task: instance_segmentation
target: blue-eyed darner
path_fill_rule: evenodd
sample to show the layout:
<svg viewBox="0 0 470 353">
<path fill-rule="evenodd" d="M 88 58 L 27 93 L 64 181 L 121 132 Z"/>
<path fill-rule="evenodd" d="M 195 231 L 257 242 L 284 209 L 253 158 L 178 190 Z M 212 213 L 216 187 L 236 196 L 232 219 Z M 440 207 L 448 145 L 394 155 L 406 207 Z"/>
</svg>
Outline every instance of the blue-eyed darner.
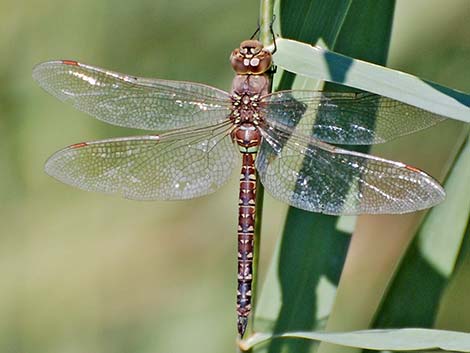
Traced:
<svg viewBox="0 0 470 353">
<path fill-rule="evenodd" d="M 288 91 L 268 93 L 270 82 L 268 71 L 272 64 L 272 54 L 256 40 L 247 40 L 231 53 L 231 63 L 236 73 L 230 93 L 203 84 L 134 77 L 67 60 L 42 63 L 34 67 L 33 78 L 47 91 L 61 100 L 70 102 L 74 107 L 110 124 L 163 132 L 159 134 L 77 143 L 57 152 L 49 158 L 45 166 L 47 173 L 61 181 L 85 190 L 120 194 L 127 198 L 139 200 L 176 200 L 193 198 L 214 192 L 228 180 L 239 160 L 238 151 L 242 156 L 240 187 L 238 233 L 238 285 L 237 298 L 238 332 L 243 336 L 251 309 L 251 296 L 256 184 L 257 175 L 268 192 L 281 201 L 305 210 L 335 215 L 346 214 L 406 213 L 430 207 L 442 201 L 445 195 L 443 188 L 430 175 L 405 164 L 335 147 L 330 144 L 370 144 L 379 143 L 432 126 L 445 118 L 403 103 L 370 93 L 335 93 L 316 91 Z"/>
</svg>

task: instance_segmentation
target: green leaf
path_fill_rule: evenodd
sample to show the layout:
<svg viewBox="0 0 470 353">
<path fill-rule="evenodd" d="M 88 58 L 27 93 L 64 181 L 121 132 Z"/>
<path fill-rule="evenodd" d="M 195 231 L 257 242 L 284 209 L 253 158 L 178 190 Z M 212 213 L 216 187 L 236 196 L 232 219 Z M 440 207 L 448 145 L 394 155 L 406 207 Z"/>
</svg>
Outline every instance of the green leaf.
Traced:
<svg viewBox="0 0 470 353">
<path fill-rule="evenodd" d="M 470 334 L 461 332 L 440 330 L 420 329 L 400 329 L 396 330 L 368 330 L 339 333 L 315 332 L 294 332 L 277 335 L 258 333 L 244 341 L 240 342 L 240 348 L 245 351 L 259 344 L 275 338 L 300 338 L 331 343 L 344 346 L 377 350 L 408 351 L 413 350 L 440 349 L 461 352 L 470 352 Z"/>
<path fill-rule="evenodd" d="M 431 210 L 426 220 L 423 224 L 418 234 L 419 247 L 423 258 L 441 274 L 447 278 L 453 272 L 466 227 L 470 211 L 470 140 L 467 139 L 465 146 L 460 152 L 452 169 L 445 182 L 446 196 L 446 201 Z"/>
<path fill-rule="evenodd" d="M 455 270 L 451 278 L 440 303 L 438 312 L 436 316 L 434 327 L 463 331 L 467 331 L 470 326 L 470 304 L 468 300 L 468 294 L 470 291 L 470 281 L 467 280 L 470 278 L 470 217 L 469 217 L 464 235 L 464 239 Z"/>
<path fill-rule="evenodd" d="M 280 17 L 283 37 L 295 39 L 311 43 L 315 43 L 320 39 L 330 47 L 334 46 L 338 37 L 341 28 L 351 5 L 352 0 L 332 0 L 328 1 L 320 0 L 311 0 L 309 1 L 300 1 L 296 2 L 288 1 L 281 1 L 280 8 Z"/>
<path fill-rule="evenodd" d="M 320 47 L 280 37 L 276 42 L 278 51 L 274 54 L 274 62 L 282 68 L 291 72 L 313 78 L 341 84 L 389 97 L 434 113 L 466 122 L 470 122 L 470 95 L 419 78 L 412 75 L 336 53 Z"/>
</svg>

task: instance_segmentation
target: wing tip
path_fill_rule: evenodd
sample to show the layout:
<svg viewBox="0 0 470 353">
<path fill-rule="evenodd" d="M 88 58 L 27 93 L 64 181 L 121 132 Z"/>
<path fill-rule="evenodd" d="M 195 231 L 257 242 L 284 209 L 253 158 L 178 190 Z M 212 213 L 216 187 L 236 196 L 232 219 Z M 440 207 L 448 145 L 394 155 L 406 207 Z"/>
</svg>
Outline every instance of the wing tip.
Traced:
<svg viewBox="0 0 470 353">
<path fill-rule="evenodd" d="M 79 143 L 73 144 L 61 149 L 56 151 L 51 155 L 49 157 L 46 161 L 44 165 L 44 171 L 50 176 L 64 183 L 69 184 L 62 176 L 63 174 L 63 165 L 59 162 L 65 154 L 70 151 L 73 150 L 85 147 L 90 144 L 86 142 L 81 142 Z"/>
<path fill-rule="evenodd" d="M 46 69 L 51 67 L 52 66 L 64 65 L 71 66 L 81 66 L 81 65 L 78 61 L 66 59 L 61 59 L 63 60 L 53 60 L 41 62 L 33 66 L 32 71 L 32 76 L 34 80 L 39 82 L 40 81 L 39 77 L 41 72 L 42 72 Z"/>
<path fill-rule="evenodd" d="M 422 176 L 427 182 L 431 187 L 432 190 L 434 191 L 432 197 L 431 197 L 430 206 L 423 208 L 423 209 L 427 208 L 432 207 L 444 201 L 446 197 L 445 189 L 444 188 L 439 181 L 429 174 L 422 170 L 418 168 L 408 165 L 404 165 L 404 168 L 411 172 L 416 173 Z"/>
<path fill-rule="evenodd" d="M 44 170 L 46 174 L 60 181 L 62 181 L 58 175 L 56 166 L 57 166 L 55 162 L 56 162 L 58 155 L 66 149 L 62 149 L 62 150 L 57 151 L 50 156 L 49 157 L 46 161 L 44 165 Z"/>
<path fill-rule="evenodd" d="M 37 63 L 38 64 L 34 65 L 33 70 L 38 67 L 41 67 L 53 65 L 63 65 L 78 66 L 82 65 L 78 61 L 69 59 L 58 59 L 54 60 L 49 60 Z"/>
</svg>

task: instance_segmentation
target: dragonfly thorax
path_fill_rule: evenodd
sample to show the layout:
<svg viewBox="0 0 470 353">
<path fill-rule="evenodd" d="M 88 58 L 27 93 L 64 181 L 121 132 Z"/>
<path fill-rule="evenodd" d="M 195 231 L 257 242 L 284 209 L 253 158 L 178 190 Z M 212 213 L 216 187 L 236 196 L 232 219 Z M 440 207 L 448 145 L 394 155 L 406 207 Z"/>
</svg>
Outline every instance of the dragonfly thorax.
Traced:
<svg viewBox="0 0 470 353">
<path fill-rule="evenodd" d="M 252 123 L 256 125 L 260 122 L 260 117 L 259 112 L 260 102 L 259 95 L 253 95 L 246 93 L 238 94 L 234 93 L 232 96 L 232 107 L 231 118 L 234 124 L 238 125 L 244 123 Z"/>
<path fill-rule="evenodd" d="M 231 96 L 232 106 L 231 118 L 234 124 L 251 123 L 256 125 L 260 123 L 262 119 L 262 97 L 267 94 L 268 90 L 269 78 L 265 73 L 260 75 L 237 75 L 234 79 L 232 85 L 232 92 Z"/>
</svg>

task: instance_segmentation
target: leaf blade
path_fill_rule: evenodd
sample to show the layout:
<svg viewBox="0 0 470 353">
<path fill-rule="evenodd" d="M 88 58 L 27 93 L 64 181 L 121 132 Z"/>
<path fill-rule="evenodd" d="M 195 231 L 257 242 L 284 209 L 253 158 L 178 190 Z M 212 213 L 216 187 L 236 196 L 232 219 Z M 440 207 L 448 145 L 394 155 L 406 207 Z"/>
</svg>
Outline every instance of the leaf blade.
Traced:
<svg viewBox="0 0 470 353">
<path fill-rule="evenodd" d="M 284 69 L 294 73 L 312 78 L 333 82 L 356 88 L 395 99 L 441 115 L 466 122 L 470 122 L 470 95 L 417 77 L 409 74 L 339 54 L 329 50 L 289 39 L 280 38 L 276 41 L 278 49 L 274 56 L 275 63 Z"/>
<path fill-rule="evenodd" d="M 301 338 L 309 340 L 320 341 L 344 346 L 367 349 L 378 350 L 387 350 L 402 351 L 432 349 L 440 349 L 461 352 L 470 352 L 470 334 L 462 332 L 453 331 L 413 328 L 408 329 L 384 330 L 367 330 L 335 333 L 323 332 L 293 332 L 276 335 L 262 333 L 258 333 L 246 340 L 239 343 L 242 350 L 246 350 L 269 340 L 276 338 Z"/>
</svg>

